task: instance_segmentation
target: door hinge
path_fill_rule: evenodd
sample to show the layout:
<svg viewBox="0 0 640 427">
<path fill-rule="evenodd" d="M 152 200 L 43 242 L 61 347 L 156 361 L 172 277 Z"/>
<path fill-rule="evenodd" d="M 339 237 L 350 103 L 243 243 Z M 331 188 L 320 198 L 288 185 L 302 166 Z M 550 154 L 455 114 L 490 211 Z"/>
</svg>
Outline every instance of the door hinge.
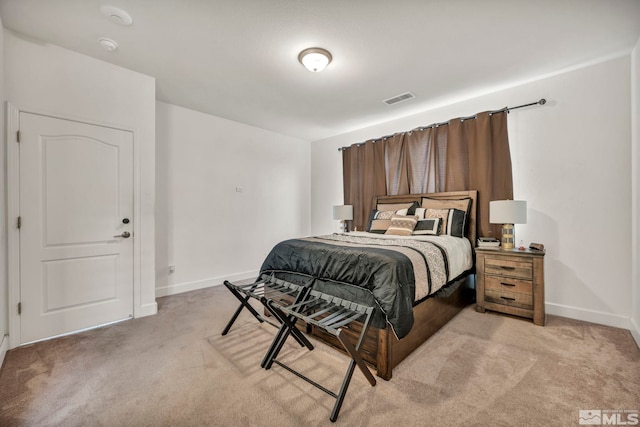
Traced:
<svg viewBox="0 0 640 427">
<path fill-rule="evenodd" d="M 21 229 L 22 221 L 21 222 L 21 217 L 20 215 L 17 219 L 17 229 Z"/>
<path fill-rule="evenodd" d="M 19 302 L 18 305 L 18 313 L 20 316 L 21 312 L 21 302 Z"/>
<path fill-rule="evenodd" d="M 18 143 L 20 143 L 20 132 L 18 129 L 16 137 Z"/>
</svg>

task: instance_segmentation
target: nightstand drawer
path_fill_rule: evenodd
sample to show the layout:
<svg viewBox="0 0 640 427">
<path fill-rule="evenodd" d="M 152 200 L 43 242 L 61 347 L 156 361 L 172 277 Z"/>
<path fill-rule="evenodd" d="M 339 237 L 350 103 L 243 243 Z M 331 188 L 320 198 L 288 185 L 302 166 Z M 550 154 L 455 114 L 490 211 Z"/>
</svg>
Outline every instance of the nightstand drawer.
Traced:
<svg viewBox="0 0 640 427">
<path fill-rule="evenodd" d="M 498 291 L 486 289 L 485 292 L 485 301 L 504 305 L 526 309 L 533 309 L 533 298 L 532 294 L 523 294 L 514 292 Z"/>
<path fill-rule="evenodd" d="M 532 283 L 530 280 L 525 280 L 505 277 L 493 276 L 485 276 L 485 289 L 500 292 L 507 292 L 531 295 L 533 294 Z"/>
<path fill-rule="evenodd" d="M 531 280 L 533 277 L 533 270 L 532 263 L 528 260 L 509 259 L 493 257 L 486 257 L 484 261 L 484 268 L 485 274 L 525 279 Z"/>
</svg>

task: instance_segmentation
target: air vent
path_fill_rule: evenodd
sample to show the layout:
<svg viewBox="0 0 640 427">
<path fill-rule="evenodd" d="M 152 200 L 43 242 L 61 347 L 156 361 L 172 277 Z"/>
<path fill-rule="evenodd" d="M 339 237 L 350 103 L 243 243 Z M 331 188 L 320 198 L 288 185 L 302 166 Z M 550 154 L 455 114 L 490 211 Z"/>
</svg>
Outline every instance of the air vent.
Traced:
<svg viewBox="0 0 640 427">
<path fill-rule="evenodd" d="M 411 99 L 415 97 L 412 93 L 408 92 L 396 96 L 382 101 L 388 105 L 391 105 L 396 103 L 405 101 L 406 100 Z"/>
</svg>

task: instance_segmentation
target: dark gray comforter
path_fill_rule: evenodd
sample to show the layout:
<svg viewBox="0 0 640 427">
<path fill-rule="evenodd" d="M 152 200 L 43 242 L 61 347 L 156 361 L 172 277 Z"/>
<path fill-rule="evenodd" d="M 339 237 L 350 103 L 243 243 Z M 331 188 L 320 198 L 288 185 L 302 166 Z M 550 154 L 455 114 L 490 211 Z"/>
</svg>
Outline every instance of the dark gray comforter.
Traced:
<svg viewBox="0 0 640 427">
<path fill-rule="evenodd" d="M 435 277 L 447 281 L 447 265 L 446 252 L 433 243 L 420 243 L 420 248 L 400 247 L 397 241 L 384 241 L 376 242 L 371 239 L 362 239 L 362 243 L 355 237 L 323 236 L 315 238 L 286 240 L 276 245 L 268 255 L 261 268 L 261 274 L 275 273 L 280 278 L 311 286 L 317 290 L 360 303 L 375 306 L 379 309 L 381 316 L 372 324 L 377 327 L 384 327 L 386 322 L 390 324 L 399 339 L 407 335 L 413 325 L 413 306 L 415 299 L 416 276 L 414 272 L 414 264 L 419 260 L 423 260 L 427 273 L 427 279 L 430 283 Z M 427 263 L 427 258 L 433 259 L 435 253 L 443 258 L 437 262 Z M 426 252 L 420 256 L 406 256 L 407 251 Z M 432 249 L 428 251 L 422 249 L 427 245 Z M 445 270 L 434 272 L 434 268 Z M 436 289 L 441 287 L 444 283 L 440 283 Z"/>
</svg>

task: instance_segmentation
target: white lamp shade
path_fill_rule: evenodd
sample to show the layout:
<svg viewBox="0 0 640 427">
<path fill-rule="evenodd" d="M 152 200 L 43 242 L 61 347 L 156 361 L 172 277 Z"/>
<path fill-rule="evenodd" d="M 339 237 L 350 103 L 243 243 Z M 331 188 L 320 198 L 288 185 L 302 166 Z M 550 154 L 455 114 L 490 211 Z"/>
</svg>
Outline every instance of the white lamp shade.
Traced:
<svg viewBox="0 0 640 427">
<path fill-rule="evenodd" d="M 497 224 L 526 224 L 527 220 L 527 208 L 526 201 L 516 200 L 502 200 L 500 201 L 490 201 L 490 223 Z"/>
<path fill-rule="evenodd" d="M 353 205 L 338 205 L 333 207 L 333 220 L 353 220 Z"/>
</svg>

